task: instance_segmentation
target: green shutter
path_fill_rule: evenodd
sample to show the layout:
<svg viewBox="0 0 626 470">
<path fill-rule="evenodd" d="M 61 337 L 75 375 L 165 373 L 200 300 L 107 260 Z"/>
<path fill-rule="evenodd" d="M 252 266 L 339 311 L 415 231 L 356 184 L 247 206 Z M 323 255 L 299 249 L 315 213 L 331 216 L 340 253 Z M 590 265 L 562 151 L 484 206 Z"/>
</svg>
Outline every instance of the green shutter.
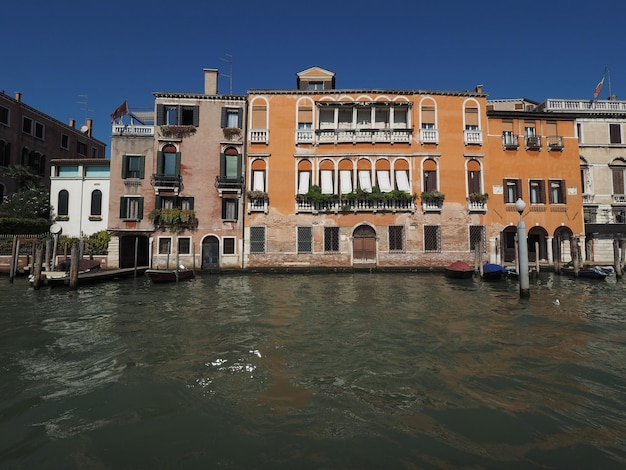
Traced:
<svg viewBox="0 0 626 470">
<path fill-rule="evenodd" d="M 159 151 L 158 153 L 157 151 L 157 174 L 163 174 L 163 170 L 164 162 L 163 152 Z"/>
<path fill-rule="evenodd" d="M 221 153 L 220 156 L 220 177 L 225 177 L 226 175 L 226 155 L 223 153 Z"/>
<path fill-rule="evenodd" d="M 145 155 L 142 155 L 140 158 L 140 176 L 139 174 L 140 179 L 143 179 L 145 175 Z"/>
<path fill-rule="evenodd" d="M 119 215 L 120 219 L 122 219 L 126 218 L 127 210 L 127 198 L 123 197 L 120 197 L 120 210 Z"/>
<path fill-rule="evenodd" d="M 180 152 L 176 152 L 176 158 L 175 156 L 176 162 L 176 166 L 175 173 L 177 176 L 180 175 L 181 159 L 181 154 Z"/>
<path fill-rule="evenodd" d="M 123 155 L 122 160 L 122 171 L 121 175 L 122 179 L 126 179 L 127 178 L 128 162 L 128 157 L 127 155 Z"/>
<path fill-rule="evenodd" d="M 138 202 L 138 219 L 143 219 L 143 215 L 144 199 L 145 198 L 141 197 Z"/>
</svg>

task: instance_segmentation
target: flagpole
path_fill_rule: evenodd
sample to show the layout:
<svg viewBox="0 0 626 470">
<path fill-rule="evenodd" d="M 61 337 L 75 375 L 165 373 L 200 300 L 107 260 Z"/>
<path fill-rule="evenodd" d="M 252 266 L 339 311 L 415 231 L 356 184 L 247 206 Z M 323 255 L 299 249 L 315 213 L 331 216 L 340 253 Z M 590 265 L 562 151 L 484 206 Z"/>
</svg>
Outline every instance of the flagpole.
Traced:
<svg viewBox="0 0 626 470">
<path fill-rule="evenodd" d="M 612 97 L 611 80 L 610 77 L 610 73 L 608 65 L 606 65 L 607 76 L 608 82 L 609 92 L 609 99 L 611 99 L 610 97 Z"/>
</svg>

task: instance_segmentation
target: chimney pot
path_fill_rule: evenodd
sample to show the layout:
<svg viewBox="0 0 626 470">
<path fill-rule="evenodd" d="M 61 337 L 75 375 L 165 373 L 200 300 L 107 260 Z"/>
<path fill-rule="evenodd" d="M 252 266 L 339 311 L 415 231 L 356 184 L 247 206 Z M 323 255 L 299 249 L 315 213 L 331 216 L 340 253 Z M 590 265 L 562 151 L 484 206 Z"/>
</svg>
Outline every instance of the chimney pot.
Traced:
<svg viewBox="0 0 626 470">
<path fill-rule="evenodd" d="M 19 102 L 21 102 L 21 96 L 22 96 L 21 92 L 17 91 L 19 92 L 15 92 L 15 100 Z"/>
<path fill-rule="evenodd" d="M 74 119 L 70 119 L 69 124 L 69 125 L 71 128 L 75 128 L 75 121 Z"/>
</svg>

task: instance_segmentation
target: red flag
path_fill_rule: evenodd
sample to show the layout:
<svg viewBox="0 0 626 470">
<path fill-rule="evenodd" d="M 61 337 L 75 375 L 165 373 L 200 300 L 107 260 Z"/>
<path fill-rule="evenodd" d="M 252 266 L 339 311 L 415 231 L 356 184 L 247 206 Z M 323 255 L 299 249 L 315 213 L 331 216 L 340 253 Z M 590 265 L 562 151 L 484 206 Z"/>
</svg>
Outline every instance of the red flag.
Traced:
<svg viewBox="0 0 626 470">
<path fill-rule="evenodd" d="M 594 99 L 598 99 L 596 98 L 598 97 L 604 82 L 607 71 L 607 67 L 605 67 L 603 74 L 594 91 Z"/>
<path fill-rule="evenodd" d="M 111 115 L 112 122 L 124 116 L 129 113 L 128 105 L 126 99 L 121 105 L 119 105 Z"/>
</svg>

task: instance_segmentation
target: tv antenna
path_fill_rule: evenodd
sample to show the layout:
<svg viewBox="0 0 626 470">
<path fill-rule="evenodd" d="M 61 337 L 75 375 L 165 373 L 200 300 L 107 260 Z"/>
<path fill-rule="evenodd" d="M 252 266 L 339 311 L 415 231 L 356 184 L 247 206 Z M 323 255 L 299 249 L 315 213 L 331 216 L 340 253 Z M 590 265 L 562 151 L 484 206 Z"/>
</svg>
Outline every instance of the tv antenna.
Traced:
<svg viewBox="0 0 626 470">
<path fill-rule="evenodd" d="M 88 95 L 86 94 L 79 94 L 78 96 L 84 100 L 78 102 L 76 103 L 80 104 L 84 106 L 80 109 L 84 111 L 85 115 L 85 122 L 87 121 L 88 115 L 89 112 L 93 112 L 94 110 L 88 108 Z"/>
<path fill-rule="evenodd" d="M 229 90 L 229 94 L 232 95 L 233 94 L 232 81 L 233 80 L 232 76 L 232 72 L 233 56 L 230 54 L 225 54 L 226 58 L 221 58 L 222 61 L 229 63 L 230 71 L 229 69 L 229 74 L 224 76 L 229 77 L 230 86 Z"/>
</svg>

